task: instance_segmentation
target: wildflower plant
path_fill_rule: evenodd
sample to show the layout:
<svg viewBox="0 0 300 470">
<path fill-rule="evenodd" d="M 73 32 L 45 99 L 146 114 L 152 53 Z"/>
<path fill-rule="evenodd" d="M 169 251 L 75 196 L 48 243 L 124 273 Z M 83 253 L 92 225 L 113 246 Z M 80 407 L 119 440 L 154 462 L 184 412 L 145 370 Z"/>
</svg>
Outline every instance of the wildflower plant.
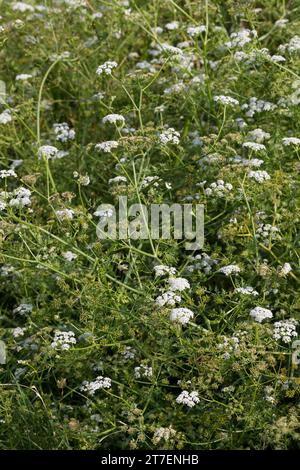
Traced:
<svg viewBox="0 0 300 470">
<path fill-rule="evenodd" d="M 300 17 L 297 2 L 220 0 L 179 1 L 91 0 L 1 1 L 0 176 L 0 449 L 291 449 L 300 447 L 300 373 L 294 359 L 299 334 L 300 238 L 299 234 L 300 160 Z M 200 203 L 204 208 L 204 245 L 188 252 L 184 239 L 171 236 L 178 228 L 171 216 L 170 237 L 152 237 L 145 220 L 146 210 L 128 213 L 128 223 L 135 223 L 135 235 L 143 223 L 144 237 L 130 237 L 121 225 L 119 238 L 97 236 L 97 226 L 114 218 L 114 208 L 124 196 L 130 207 L 190 204 L 194 213 Z"/>
</svg>

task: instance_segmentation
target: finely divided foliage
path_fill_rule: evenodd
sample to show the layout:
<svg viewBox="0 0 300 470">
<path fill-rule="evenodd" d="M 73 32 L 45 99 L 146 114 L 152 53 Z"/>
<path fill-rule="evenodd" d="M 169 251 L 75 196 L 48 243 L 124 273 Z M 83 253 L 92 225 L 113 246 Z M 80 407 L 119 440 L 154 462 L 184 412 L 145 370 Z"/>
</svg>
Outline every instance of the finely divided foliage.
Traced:
<svg viewBox="0 0 300 470">
<path fill-rule="evenodd" d="M 27 0 L 23 2 L 6 0 L 1 3 L 0 30 L 1 55 L 0 144 L 0 381 L 0 449 L 292 449 L 300 447 L 300 373 L 293 359 L 299 330 L 299 284 L 300 54 L 300 1 L 256 0 Z M 205 208 L 205 240 L 203 249 L 191 252 L 184 249 L 185 239 L 97 239 L 97 222 L 110 218 L 120 196 L 126 196 L 129 204 L 203 204 Z M 96 209 L 106 203 L 108 210 Z"/>
</svg>

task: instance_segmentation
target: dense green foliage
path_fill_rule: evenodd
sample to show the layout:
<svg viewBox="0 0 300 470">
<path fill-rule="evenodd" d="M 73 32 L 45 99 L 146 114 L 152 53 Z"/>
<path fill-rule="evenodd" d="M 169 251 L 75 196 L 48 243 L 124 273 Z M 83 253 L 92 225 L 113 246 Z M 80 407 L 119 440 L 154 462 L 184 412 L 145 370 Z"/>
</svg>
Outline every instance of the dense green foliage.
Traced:
<svg viewBox="0 0 300 470">
<path fill-rule="evenodd" d="M 6 363 L 0 365 L 0 449 L 299 449 L 300 436 L 299 371 L 292 358 L 300 307 L 298 292 L 300 277 L 299 251 L 300 85 L 300 1 L 136 0 L 26 0 L 26 2 L 0 1 L 0 74 L 3 96 L 0 112 L 0 337 L 7 352 Z M 202 203 L 205 207 L 205 241 L 203 249 L 193 253 L 185 250 L 184 240 L 98 240 L 95 230 L 99 219 L 94 213 L 102 202 L 117 205 L 119 195 L 128 196 L 128 203 Z M 156 298 L 168 289 L 168 275 L 155 276 L 154 266 L 176 267 L 175 277 L 188 279 L 189 287 L 182 290 L 180 307 L 193 312 L 193 318 L 185 324 L 169 319 L 174 305 L 160 306 Z M 177 399 L 184 391 L 197 393 L 192 406 Z M 179 133 L 178 141 L 162 142 L 166 128 Z M 109 141 L 118 142 L 110 152 L 95 145 Z M 109 61 L 117 62 L 109 74 L 98 68 Z M 256 307 L 267 309 L 270 318 L 259 319 Z M 101 120 L 110 114 L 122 115 L 116 123 Z M 61 135 L 56 123 L 68 123 Z M 58 332 L 66 332 L 61 342 Z"/>
</svg>

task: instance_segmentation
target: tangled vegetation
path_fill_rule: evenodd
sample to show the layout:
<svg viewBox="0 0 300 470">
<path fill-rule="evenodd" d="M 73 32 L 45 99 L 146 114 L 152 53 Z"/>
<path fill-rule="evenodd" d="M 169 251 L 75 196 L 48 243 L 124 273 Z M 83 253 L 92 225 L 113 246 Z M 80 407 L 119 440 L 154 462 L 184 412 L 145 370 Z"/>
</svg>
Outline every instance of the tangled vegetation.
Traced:
<svg viewBox="0 0 300 470">
<path fill-rule="evenodd" d="M 28 0 L 24 1 L 0 1 L 0 132 L 0 449 L 296 449 L 300 447 L 300 378 L 297 355 L 300 267 L 299 252 L 300 86 L 300 0 Z M 204 246 L 194 251 L 185 250 L 185 239 L 120 238 L 99 239 L 96 224 L 107 221 L 111 214 L 98 208 L 103 203 L 117 206 L 120 196 L 126 196 L 129 204 L 204 204 Z"/>
</svg>

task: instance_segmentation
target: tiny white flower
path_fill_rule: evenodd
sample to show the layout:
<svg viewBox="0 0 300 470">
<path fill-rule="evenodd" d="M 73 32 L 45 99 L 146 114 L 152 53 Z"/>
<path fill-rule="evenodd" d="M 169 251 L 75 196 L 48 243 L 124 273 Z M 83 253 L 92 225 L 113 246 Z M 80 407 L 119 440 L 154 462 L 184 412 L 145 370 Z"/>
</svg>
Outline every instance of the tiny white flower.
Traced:
<svg viewBox="0 0 300 470">
<path fill-rule="evenodd" d="M 181 301 L 181 296 L 172 291 L 168 291 L 159 296 L 155 299 L 155 303 L 160 307 L 167 306 L 173 306 Z"/>
<path fill-rule="evenodd" d="M 199 396 L 197 391 L 193 391 L 189 393 L 189 392 L 185 390 L 180 393 L 180 395 L 176 398 L 176 402 L 179 404 L 184 404 L 191 408 L 193 407 L 200 402 Z"/>
<path fill-rule="evenodd" d="M 165 130 L 159 135 L 159 137 L 160 143 L 164 145 L 171 143 L 175 145 L 178 145 L 180 141 L 180 133 L 174 130 L 176 129 L 172 128 L 169 128 Z"/>
<path fill-rule="evenodd" d="M 279 268 L 279 275 L 283 277 L 287 275 L 288 273 L 292 271 L 292 267 L 291 267 L 290 263 L 284 263 L 284 265 Z"/>
<path fill-rule="evenodd" d="M 97 390 L 102 389 L 107 389 L 111 388 L 111 379 L 107 377 L 99 376 L 93 381 L 89 381 L 91 382 L 85 381 L 83 382 L 81 388 L 80 386 L 80 390 L 86 392 L 90 395 L 93 396 L 96 392 Z"/>
<path fill-rule="evenodd" d="M 32 309 L 33 309 L 33 305 L 31 304 L 21 303 L 19 306 L 14 308 L 13 311 L 14 314 L 25 315 L 23 314 L 31 313 Z"/>
<path fill-rule="evenodd" d="M 167 266 L 165 265 L 156 265 L 155 267 L 154 265 L 155 277 L 163 276 L 167 274 L 170 275 L 175 275 L 176 273 L 176 268 Z"/>
<path fill-rule="evenodd" d="M 258 170 L 256 171 L 249 171 L 248 173 L 248 177 L 252 179 L 255 179 L 258 183 L 262 183 L 265 181 L 270 180 L 271 177 L 270 176 L 266 171 Z"/>
<path fill-rule="evenodd" d="M 17 174 L 13 171 L 15 170 L 10 169 L 8 170 L 0 170 L 0 179 L 6 178 L 9 177 L 17 177 Z"/>
<path fill-rule="evenodd" d="M 250 311 L 250 316 L 256 321 L 260 323 L 265 319 L 274 317 L 272 311 L 266 308 L 260 307 L 258 306 L 256 307 Z"/>
<path fill-rule="evenodd" d="M 170 316 L 170 320 L 173 322 L 180 323 L 184 325 L 188 323 L 194 316 L 194 314 L 190 309 L 186 308 L 175 308 L 171 310 Z"/>
<path fill-rule="evenodd" d="M 105 63 L 101 65 L 97 68 L 96 73 L 98 75 L 103 75 L 101 74 L 107 75 L 111 75 L 113 69 L 114 69 L 118 66 L 117 62 L 113 61 L 106 61 Z"/>
<path fill-rule="evenodd" d="M 43 145 L 45 146 L 41 146 L 38 150 L 38 155 L 39 159 L 43 159 L 44 158 L 48 160 L 48 159 L 52 159 L 56 157 L 59 151 L 56 147 L 49 145 Z"/>
<path fill-rule="evenodd" d="M 99 151 L 103 151 L 105 153 L 111 153 L 112 150 L 117 148 L 118 146 L 118 142 L 116 141 L 108 141 L 104 142 L 96 144 L 95 149 L 95 150 Z"/>
<path fill-rule="evenodd" d="M 127 178 L 123 176 L 117 176 L 108 180 L 108 184 L 112 184 L 127 183 Z"/>
<path fill-rule="evenodd" d="M 239 273 L 241 270 L 239 266 L 235 264 L 230 265 L 224 266 L 219 269 L 219 272 L 225 274 L 226 276 L 230 276 L 230 275 Z"/>
<path fill-rule="evenodd" d="M 300 145 L 300 138 L 294 137 L 286 137 L 288 138 L 283 138 L 282 141 L 283 145 L 286 146 L 295 145 L 297 145 L 295 146 Z"/>
<path fill-rule="evenodd" d="M 77 257 L 78 256 L 74 253 L 70 251 L 69 251 L 62 253 L 62 256 L 69 262 L 70 262 L 76 259 Z"/>
<path fill-rule="evenodd" d="M 257 291 L 252 287 L 250 286 L 246 286 L 248 287 L 242 287 L 236 288 L 234 292 L 239 293 L 245 295 L 254 296 L 254 297 L 259 295 Z"/>
<path fill-rule="evenodd" d="M 248 148 L 256 152 L 262 151 L 267 149 L 266 148 L 265 145 L 255 142 L 244 142 L 243 145 L 243 147 Z"/>
<path fill-rule="evenodd" d="M 187 28 L 187 34 L 192 37 L 197 36 L 202 33 L 206 31 L 206 27 L 205 25 L 202 25 L 198 26 L 191 26 Z"/>
<path fill-rule="evenodd" d="M 141 364 L 140 366 L 134 368 L 134 374 L 137 379 L 145 377 L 146 378 L 151 378 L 153 374 L 153 372 L 152 367 L 150 367 L 146 365 Z"/>
<path fill-rule="evenodd" d="M 26 81 L 33 77 L 31 74 L 20 74 L 16 76 L 16 81 Z"/>
<path fill-rule="evenodd" d="M 7 109 L 0 114 L 0 124 L 6 124 L 12 121 L 12 118 L 11 111 Z"/>
<path fill-rule="evenodd" d="M 170 31 L 171 31 L 175 30 L 179 28 L 179 22 L 177 21 L 173 21 L 171 22 L 170 22 L 166 24 L 165 23 L 165 28 Z"/>
<path fill-rule="evenodd" d="M 217 95 L 219 96 L 214 96 L 213 99 L 215 102 L 220 103 L 224 105 L 234 107 L 239 105 L 239 101 L 229 96 L 223 95 Z"/>
<path fill-rule="evenodd" d="M 71 209 L 70 209 L 64 208 L 66 209 L 58 210 L 56 212 L 57 217 L 61 220 L 68 220 L 66 219 L 72 220 L 74 216 L 74 211 Z"/>
<path fill-rule="evenodd" d="M 14 338 L 16 338 L 24 336 L 26 329 L 25 327 L 21 328 L 23 327 L 16 327 L 18 328 L 14 328 L 12 332 Z"/>
<path fill-rule="evenodd" d="M 118 123 L 123 124 L 125 123 L 125 119 L 122 115 L 118 114 L 109 114 L 104 117 L 103 117 L 102 121 L 104 124 L 107 123 L 116 124 Z"/>
<path fill-rule="evenodd" d="M 298 324 L 298 321 L 292 318 L 291 319 L 279 321 L 274 323 L 274 329 L 273 338 L 277 340 L 281 340 L 285 343 L 289 343 L 293 340 L 292 339 L 298 336 L 296 329 Z"/>
<path fill-rule="evenodd" d="M 171 291 L 178 291 L 180 292 L 190 288 L 190 284 L 188 280 L 184 278 L 174 278 L 172 277 L 168 279 L 168 283 Z"/>
<path fill-rule="evenodd" d="M 65 122 L 61 123 L 54 123 L 53 126 L 54 133 L 56 134 L 56 139 L 57 141 L 66 142 L 69 140 L 74 140 L 75 136 L 75 131 L 74 129 L 70 129 L 69 125 Z"/>
</svg>

